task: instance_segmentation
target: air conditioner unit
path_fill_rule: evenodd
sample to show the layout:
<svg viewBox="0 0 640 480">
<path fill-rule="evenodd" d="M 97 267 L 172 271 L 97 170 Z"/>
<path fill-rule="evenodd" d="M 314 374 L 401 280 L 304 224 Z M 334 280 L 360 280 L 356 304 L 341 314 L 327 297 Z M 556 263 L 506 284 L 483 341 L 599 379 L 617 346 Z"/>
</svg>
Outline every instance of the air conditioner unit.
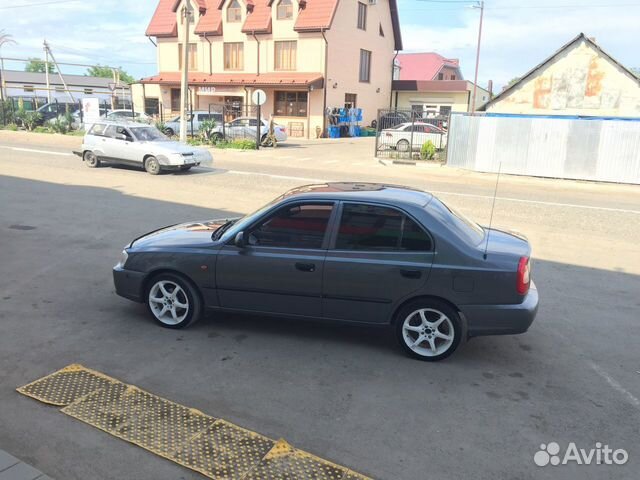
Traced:
<svg viewBox="0 0 640 480">
<path fill-rule="evenodd" d="M 375 5 L 377 4 L 377 0 L 368 0 L 369 5 Z"/>
</svg>

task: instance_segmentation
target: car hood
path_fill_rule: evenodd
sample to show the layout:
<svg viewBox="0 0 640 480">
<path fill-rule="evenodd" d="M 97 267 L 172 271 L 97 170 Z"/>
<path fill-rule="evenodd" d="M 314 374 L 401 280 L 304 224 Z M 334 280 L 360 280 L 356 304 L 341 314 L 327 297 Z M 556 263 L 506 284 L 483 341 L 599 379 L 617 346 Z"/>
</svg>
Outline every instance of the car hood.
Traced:
<svg viewBox="0 0 640 480">
<path fill-rule="evenodd" d="M 216 219 L 199 222 L 192 222 L 184 223 L 162 228 L 158 230 L 148 233 L 136 239 L 131 243 L 130 247 L 140 248 L 151 247 L 184 246 L 194 246 L 212 243 L 212 236 L 213 232 L 226 223 L 228 219 Z"/>
</svg>

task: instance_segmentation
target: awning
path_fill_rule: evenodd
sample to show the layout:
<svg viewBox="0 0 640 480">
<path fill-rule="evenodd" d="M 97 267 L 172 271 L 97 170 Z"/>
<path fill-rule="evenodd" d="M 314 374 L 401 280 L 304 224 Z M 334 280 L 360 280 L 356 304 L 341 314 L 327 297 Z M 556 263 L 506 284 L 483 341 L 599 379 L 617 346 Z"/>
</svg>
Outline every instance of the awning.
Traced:
<svg viewBox="0 0 640 480">
<path fill-rule="evenodd" d="M 261 74 L 242 73 L 224 74 L 209 74 L 198 72 L 189 73 L 188 80 L 190 85 L 199 85 L 227 87 L 232 86 L 263 87 L 277 87 L 281 86 L 292 87 L 305 87 L 322 88 L 324 84 L 324 80 L 321 73 L 299 73 L 273 72 Z M 141 84 L 180 85 L 181 79 L 181 72 L 163 72 L 151 77 L 140 79 Z"/>
</svg>

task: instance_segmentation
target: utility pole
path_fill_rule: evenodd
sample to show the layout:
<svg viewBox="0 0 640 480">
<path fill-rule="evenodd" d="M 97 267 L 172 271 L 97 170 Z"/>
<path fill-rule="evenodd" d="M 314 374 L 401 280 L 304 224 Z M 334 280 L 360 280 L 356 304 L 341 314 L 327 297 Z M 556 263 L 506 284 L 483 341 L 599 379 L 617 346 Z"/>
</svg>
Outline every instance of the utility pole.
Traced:
<svg viewBox="0 0 640 480">
<path fill-rule="evenodd" d="M 46 40 L 44 40 L 43 45 L 44 50 L 45 54 L 45 75 L 47 94 L 47 99 L 48 103 L 51 103 L 51 91 L 50 87 L 49 68 L 49 61 L 48 46 Z"/>
<path fill-rule="evenodd" d="M 478 37 L 476 59 L 473 92 L 472 99 L 471 111 L 472 115 L 476 112 L 476 99 L 477 89 L 478 75 L 480 54 L 483 20 L 484 4 L 484 0 L 480 0 L 477 5 L 472 8 L 480 8 L 480 17 Z"/>
<path fill-rule="evenodd" d="M 193 9 L 191 5 L 191 0 L 186 0 L 181 12 L 184 19 L 183 25 L 182 50 L 182 70 L 181 93 L 180 137 L 180 142 L 186 142 L 187 124 L 187 119 L 189 100 L 188 78 L 189 64 L 189 35 L 190 25 L 193 20 Z"/>
<path fill-rule="evenodd" d="M 47 43 L 45 39 L 44 43 L 45 53 L 50 56 L 55 66 L 62 83 L 66 91 L 72 102 L 75 102 L 73 95 L 68 87 L 59 67 L 58 63 L 57 63 L 48 43 Z M 48 56 L 47 61 L 48 63 Z"/>
</svg>

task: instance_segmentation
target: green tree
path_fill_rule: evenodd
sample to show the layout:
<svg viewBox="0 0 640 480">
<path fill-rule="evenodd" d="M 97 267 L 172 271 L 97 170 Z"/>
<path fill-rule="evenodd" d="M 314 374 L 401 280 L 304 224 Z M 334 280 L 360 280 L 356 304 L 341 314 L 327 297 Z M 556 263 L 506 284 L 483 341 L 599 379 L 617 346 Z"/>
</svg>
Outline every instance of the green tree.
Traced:
<svg viewBox="0 0 640 480">
<path fill-rule="evenodd" d="M 95 77 L 108 78 L 113 78 L 113 70 L 111 67 L 99 65 L 96 65 L 87 69 L 86 75 Z M 116 68 L 119 72 L 121 82 L 129 84 L 135 82 L 134 78 L 120 67 Z"/>
<path fill-rule="evenodd" d="M 25 67 L 25 72 L 45 73 L 46 64 L 45 61 L 35 58 L 29 58 L 29 60 Z M 53 63 L 49 62 L 48 67 L 49 73 L 55 73 L 55 68 Z"/>
<path fill-rule="evenodd" d="M 509 81 L 505 87 L 505 89 L 510 87 L 516 83 L 520 80 L 520 77 L 514 77 Z"/>
</svg>

